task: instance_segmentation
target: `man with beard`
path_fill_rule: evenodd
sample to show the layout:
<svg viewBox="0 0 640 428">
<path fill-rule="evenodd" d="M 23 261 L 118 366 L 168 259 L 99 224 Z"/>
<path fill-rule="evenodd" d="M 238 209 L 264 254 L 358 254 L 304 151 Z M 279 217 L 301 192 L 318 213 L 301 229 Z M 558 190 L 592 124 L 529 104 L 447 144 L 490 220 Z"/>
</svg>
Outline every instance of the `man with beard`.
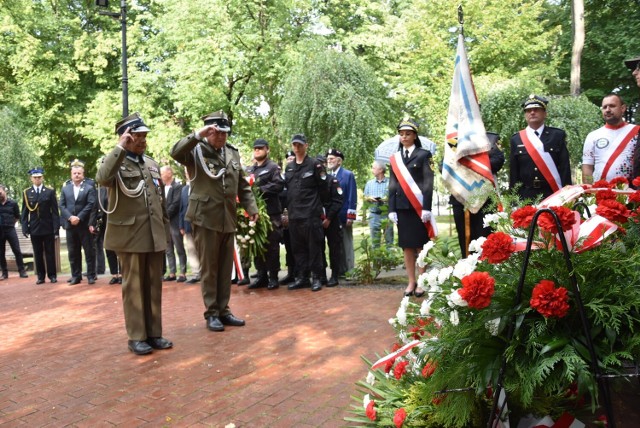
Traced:
<svg viewBox="0 0 640 428">
<path fill-rule="evenodd" d="M 605 125 L 587 135 L 583 148 L 583 162 L 582 167 L 583 183 L 592 183 L 599 180 L 605 180 L 609 181 L 616 177 L 624 177 L 632 181 L 632 159 L 637 142 L 639 126 L 626 123 L 623 118 L 626 111 L 626 106 L 620 95 L 610 94 L 603 98 L 601 108 Z"/>
</svg>

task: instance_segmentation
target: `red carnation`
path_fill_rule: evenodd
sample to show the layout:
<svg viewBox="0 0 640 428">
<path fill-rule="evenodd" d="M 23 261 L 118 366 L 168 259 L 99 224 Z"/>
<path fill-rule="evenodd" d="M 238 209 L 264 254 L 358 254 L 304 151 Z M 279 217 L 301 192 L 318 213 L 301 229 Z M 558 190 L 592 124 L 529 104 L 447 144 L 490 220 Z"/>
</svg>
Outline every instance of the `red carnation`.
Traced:
<svg viewBox="0 0 640 428">
<path fill-rule="evenodd" d="M 577 221 L 574 212 L 570 209 L 563 206 L 549 208 L 555 212 L 561 224 L 562 230 L 565 231 L 570 230 L 572 225 Z M 557 225 L 551 214 L 547 212 L 543 212 L 538 219 L 538 226 L 545 231 L 553 233 L 558 233 Z"/>
<path fill-rule="evenodd" d="M 624 188 L 628 186 L 629 182 L 627 178 L 625 177 L 620 176 L 614 178 L 610 181 L 610 185 L 613 187 L 617 187 L 618 184 L 622 185 L 618 188 Z"/>
<path fill-rule="evenodd" d="M 513 226 L 516 228 L 528 229 L 534 216 L 537 211 L 536 207 L 530 206 L 526 206 L 516 210 L 511 213 L 511 218 L 513 222 Z"/>
<path fill-rule="evenodd" d="M 605 189 L 607 190 L 603 190 L 596 192 L 595 196 L 596 200 L 597 205 L 598 204 L 605 200 L 610 199 L 611 199 L 615 200 L 617 196 L 616 193 L 609 189 Z"/>
<path fill-rule="evenodd" d="M 401 428 L 406 418 L 407 414 L 404 408 L 400 408 L 398 409 L 397 409 L 394 415 L 393 421 L 395 425 L 396 428 Z"/>
<path fill-rule="evenodd" d="M 566 288 L 562 287 L 556 288 L 554 282 L 550 280 L 542 280 L 534 287 L 530 303 L 531 307 L 537 311 L 546 318 L 553 317 L 561 318 L 565 316 L 570 308 L 568 302 L 568 293 Z"/>
<path fill-rule="evenodd" d="M 506 260 L 510 257 L 514 250 L 513 240 L 510 236 L 503 232 L 496 232 L 491 234 L 490 234 L 482 245 L 482 253 L 481 260 L 488 260 L 489 263 L 496 264 L 500 263 Z"/>
<path fill-rule="evenodd" d="M 395 358 L 393 359 L 391 359 L 386 362 L 384 370 L 385 373 L 389 373 L 390 372 L 392 368 L 394 363 L 395 363 Z"/>
<path fill-rule="evenodd" d="M 470 308 L 481 309 L 487 307 L 491 302 L 491 298 L 494 293 L 495 283 L 495 279 L 486 272 L 478 272 L 476 271 L 465 277 L 461 281 L 463 287 L 458 290 L 459 295 L 467 302 Z"/>
<path fill-rule="evenodd" d="M 640 203 L 640 190 L 629 195 L 628 199 L 630 203 L 634 203 L 636 204 Z"/>
<path fill-rule="evenodd" d="M 592 187 L 595 188 L 610 188 L 612 187 L 607 181 L 602 179 L 603 180 L 599 180 L 593 183 Z"/>
<path fill-rule="evenodd" d="M 427 362 L 423 368 L 422 372 L 422 376 L 426 378 L 430 377 L 435 371 L 437 367 L 437 363 L 433 362 Z"/>
<path fill-rule="evenodd" d="M 639 188 L 640 186 L 640 177 L 637 177 L 633 179 L 632 183 L 634 187 Z"/>
<path fill-rule="evenodd" d="M 405 360 L 398 363 L 394 368 L 394 376 L 398 381 L 405 374 L 406 370 L 406 366 L 408 365 L 408 361 Z"/>
<path fill-rule="evenodd" d="M 375 421 L 377 417 L 377 412 L 375 408 L 375 403 L 372 399 L 368 404 L 365 411 L 366 415 L 370 420 Z"/>
<path fill-rule="evenodd" d="M 600 215 L 613 222 L 620 223 L 625 223 L 631 214 L 630 210 L 626 208 L 626 206 L 615 200 L 604 200 L 597 206 L 596 210 L 596 214 Z"/>
</svg>

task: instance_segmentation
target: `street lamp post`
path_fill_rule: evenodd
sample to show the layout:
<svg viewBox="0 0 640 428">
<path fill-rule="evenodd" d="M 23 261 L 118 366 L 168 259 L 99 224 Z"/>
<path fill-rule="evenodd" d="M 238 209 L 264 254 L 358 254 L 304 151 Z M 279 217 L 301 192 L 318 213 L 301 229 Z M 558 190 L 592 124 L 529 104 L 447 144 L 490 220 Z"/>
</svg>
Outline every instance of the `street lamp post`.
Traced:
<svg viewBox="0 0 640 428">
<path fill-rule="evenodd" d="M 128 101 L 128 85 L 127 62 L 126 22 L 126 0 L 120 0 L 120 12 L 99 11 L 100 15 L 110 16 L 115 18 L 119 18 L 121 23 L 122 43 L 122 98 L 123 118 L 129 115 Z M 108 0 L 95 0 L 96 6 L 108 8 L 109 7 Z"/>
</svg>

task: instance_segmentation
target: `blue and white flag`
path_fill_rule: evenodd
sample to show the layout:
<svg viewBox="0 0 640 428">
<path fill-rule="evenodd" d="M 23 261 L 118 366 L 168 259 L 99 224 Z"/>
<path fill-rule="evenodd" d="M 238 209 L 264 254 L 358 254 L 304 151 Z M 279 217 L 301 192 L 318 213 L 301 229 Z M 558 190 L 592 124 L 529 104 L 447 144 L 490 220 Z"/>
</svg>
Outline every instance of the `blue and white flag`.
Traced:
<svg viewBox="0 0 640 428">
<path fill-rule="evenodd" d="M 463 36 L 459 35 L 446 129 L 446 137 L 442 174 L 444 182 L 450 193 L 472 213 L 476 213 L 484 204 L 495 182 L 491 169 L 488 153 L 490 149 L 490 143 L 486 134 L 472 80 L 465 47 Z"/>
</svg>

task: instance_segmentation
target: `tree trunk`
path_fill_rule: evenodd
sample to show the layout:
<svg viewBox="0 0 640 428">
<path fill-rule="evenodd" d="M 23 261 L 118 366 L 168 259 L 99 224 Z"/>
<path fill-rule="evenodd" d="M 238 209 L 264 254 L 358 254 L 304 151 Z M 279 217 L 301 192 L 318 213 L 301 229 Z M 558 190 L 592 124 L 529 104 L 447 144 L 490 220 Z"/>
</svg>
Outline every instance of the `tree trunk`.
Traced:
<svg viewBox="0 0 640 428">
<path fill-rule="evenodd" d="M 580 85 L 581 69 L 581 57 L 584 46 L 585 37 L 584 14 L 584 0 L 572 0 L 572 18 L 573 40 L 573 44 L 571 65 L 570 86 L 570 92 L 572 96 L 579 96 L 581 89 Z"/>
</svg>

